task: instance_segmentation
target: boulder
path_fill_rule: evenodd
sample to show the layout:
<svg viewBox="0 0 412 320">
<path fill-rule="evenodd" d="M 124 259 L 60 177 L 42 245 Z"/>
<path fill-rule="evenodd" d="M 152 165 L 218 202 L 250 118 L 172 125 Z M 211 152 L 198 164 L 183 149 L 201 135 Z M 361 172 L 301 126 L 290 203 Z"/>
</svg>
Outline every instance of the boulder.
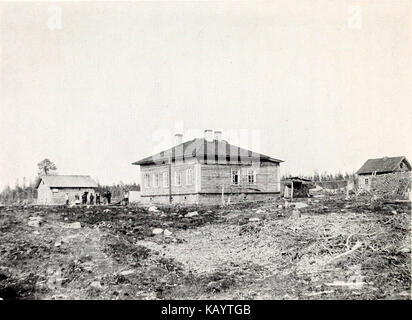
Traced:
<svg viewBox="0 0 412 320">
<path fill-rule="evenodd" d="M 134 273 L 135 272 L 132 268 L 131 270 L 127 270 L 120 272 L 120 275 L 126 276 Z"/>
<path fill-rule="evenodd" d="M 292 213 L 291 218 L 300 218 L 301 216 L 301 214 L 299 210 L 293 210 Z"/>
<path fill-rule="evenodd" d="M 39 228 L 43 221 L 43 218 L 38 216 L 34 216 L 36 217 L 30 217 L 29 220 L 28 225 L 34 227 Z"/>
<path fill-rule="evenodd" d="M 255 212 L 258 214 L 266 213 L 264 210 L 260 209 L 259 209 Z"/>
<path fill-rule="evenodd" d="M 72 229 L 80 229 L 81 227 L 81 226 L 80 222 L 73 222 L 75 223 L 70 223 L 66 225 L 67 228 Z"/>
<path fill-rule="evenodd" d="M 90 287 L 97 289 L 101 289 L 102 287 L 101 283 L 99 282 L 101 281 L 94 281 L 90 283 Z"/>
<path fill-rule="evenodd" d="M 296 209 L 299 209 L 304 208 L 309 206 L 305 203 L 301 202 L 295 202 L 294 204 Z"/>
<path fill-rule="evenodd" d="M 159 211 L 157 207 L 153 206 L 150 206 L 148 209 L 149 212 L 158 212 Z"/>
<path fill-rule="evenodd" d="M 155 228 L 152 230 L 152 234 L 157 235 L 158 235 L 163 233 L 163 229 L 161 228 Z"/>
<path fill-rule="evenodd" d="M 194 212 L 190 212 L 185 215 L 186 218 L 195 217 L 193 216 L 198 216 L 198 212 L 196 211 L 192 211 Z"/>
<path fill-rule="evenodd" d="M 255 217 L 253 218 L 249 218 L 249 222 L 257 222 L 261 220 L 260 218 Z"/>
<path fill-rule="evenodd" d="M 166 229 L 163 231 L 163 234 L 166 236 L 171 236 L 172 234 L 172 232 Z"/>
</svg>

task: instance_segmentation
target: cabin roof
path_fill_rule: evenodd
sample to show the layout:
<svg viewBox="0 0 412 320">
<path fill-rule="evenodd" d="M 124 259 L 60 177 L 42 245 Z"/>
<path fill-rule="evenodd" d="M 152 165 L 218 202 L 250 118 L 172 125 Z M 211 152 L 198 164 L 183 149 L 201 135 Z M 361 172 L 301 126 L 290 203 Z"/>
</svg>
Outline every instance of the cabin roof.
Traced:
<svg viewBox="0 0 412 320">
<path fill-rule="evenodd" d="M 48 187 L 55 188 L 97 188 L 97 184 L 90 176 L 84 175 L 46 175 L 39 177 L 36 183 L 36 188 L 40 187 L 39 186 L 42 180 Z"/>
<path fill-rule="evenodd" d="M 374 159 L 368 159 L 363 165 L 355 174 L 370 174 L 374 172 L 379 173 L 394 172 L 399 168 L 399 164 L 404 160 L 410 171 L 411 170 L 411 166 L 407 160 L 405 156 L 398 156 L 396 157 L 386 157 Z"/>
<path fill-rule="evenodd" d="M 204 159 L 228 159 L 236 161 L 257 160 L 278 163 L 283 162 L 282 160 L 276 159 L 263 154 L 257 153 L 250 150 L 238 147 L 230 144 L 224 140 L 218 140 L 208 141 L 203 138 L 195 138 L 153 155 L 132 163 L 134 165 L 143 165 L 168 163 L 169 159 L 173 161 L 177 159 L 187 159 L 191 158 Z"/>
</svg>

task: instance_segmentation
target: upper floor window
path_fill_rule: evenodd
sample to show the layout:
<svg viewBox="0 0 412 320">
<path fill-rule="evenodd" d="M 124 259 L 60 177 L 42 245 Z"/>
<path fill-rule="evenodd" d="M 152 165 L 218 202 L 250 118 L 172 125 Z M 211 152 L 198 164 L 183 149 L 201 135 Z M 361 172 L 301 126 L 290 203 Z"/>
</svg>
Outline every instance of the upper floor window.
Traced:
<svg viewBox="0 0 412 320">
<path fill-rule="evenodd" d="M 162 176 L 163 182 L 163 187 L 169 187 L 169 173 L 167 172 L 163 172 Z"/>
<path fill-rule="evenodd" d="M 179 172 L 175 172 L 175 186 L 181 186 L 181 173 Z"/>
<path fill-rule="evenodd" d="M 256 182 L 256 171 L 251 169 L 248 169 L 247 172 L 247 180 L 248 184 L 255 184 Z"/>
<path fill-rule="evenodd" d="M 367 177 L 365 180 L 365 184 L 368 185 L 369 183 L 369 179 Z"/>
<path fill-rule="evenodd" d="M 232 169 L 231 174 L 231 179 L 232 185 L 239 185 L 240 179 L 240 170 L 236 169 Z"/>
<path fill-rule="evenodd" d="M 187 169 L 186 172 L 186 184 L 188 185 L 192 185 L 193 183 L 193 170 L 191 169 Z"/>
<path fill-rule="evenodd" d="M 147 188 L 151 187 L 150 186 L 150 176 L 147 172 L 145 175 L 144 173 L 144 186 Z"/>
<path fill-rule="evenodd" d="M 159 174 L 155 173 L 153 176 L 153 187 L 157 188 L 158 186 L 159 188 Z"/>
</svg>

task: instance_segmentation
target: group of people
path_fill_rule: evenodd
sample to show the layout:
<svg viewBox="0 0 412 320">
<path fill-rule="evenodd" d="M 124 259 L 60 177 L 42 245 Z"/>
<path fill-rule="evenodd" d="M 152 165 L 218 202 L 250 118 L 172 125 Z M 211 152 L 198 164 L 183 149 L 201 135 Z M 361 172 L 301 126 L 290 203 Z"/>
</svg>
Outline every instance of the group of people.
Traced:
<svg viewBox="0 0 412 320">
<path fill-rule="evenodd" d="M 91 192 L 84 192 L 81 196 L 81 203 L 80 200 L 80 196 L 79 194 L 75 194 L 74 199 L 74 204 L 79 205 L 81 204 L 86 205 L 95 205 L 93 204 L 100 205 L 101 203 L 101 196 L 99 192 L 97 192 L 94 194 Z M 107 191 L 103 193 L 103 198 L 107 199 L 106 200 L 106 203 L 109 204 L 111 203 L 111 197 L 112 195 L 110 191 Z M 69 195 L 67 192 L 65 197 L 66 203 L 66 205 L 69 205 L 70 199 L 69 200 Z"/>
</svg>

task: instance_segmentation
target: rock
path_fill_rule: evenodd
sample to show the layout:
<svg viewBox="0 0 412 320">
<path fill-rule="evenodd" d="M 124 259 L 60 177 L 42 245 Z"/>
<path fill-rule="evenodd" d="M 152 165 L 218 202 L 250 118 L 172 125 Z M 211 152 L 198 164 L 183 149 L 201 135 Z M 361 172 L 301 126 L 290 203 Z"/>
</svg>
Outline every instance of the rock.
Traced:
<svg viewBox="0 0 412 320">
<path fill-rule="evenodd" d="M 110 213 L 111 211 L 112 210 L 106 209 L 102 212 L 106 213 Z"/>
<path fill-rule="evenodd" d="M 261 220 L 262 219 L 256 217 L 254 218 L 249 218 L 249 222 L 257 222 Z"/>
<path fill-rule="evenodd" d="M 278 205 L 278 209 L 282 209 L 284 207 L 282 205 Z"/>
<path fill-rule="evenodd" d="M 295 202 L 294 204 L 296 209 L 299 209 L 304 208 L 309 206 L 305 203 L 301 202 Z"/>
<path fill-rule="evenodd" d="M 161 234 L 162 232 L 163 234 L 163 229 L 161 228 L 154 228 L 152 232 L 152 234 L 157 235 Z"/>
<path fill-rule="evenodd" d="M 293 210 L 292 213 L 291 218 L 300 218 L 301 216 L 300 211 L 298 210 Z"/>
<path fill-rule="evenodd" d="M 196 211 L 192 211 L 194 212 L 190 212 L 185 215 L 186 218 L 195 217 L 193 216 L 198 216 L 198 212 Z"/>
<path fill-rule="evenodd" d="M 120 275 L 126 276 L 132 274 L 136 272 L 132 269 L 131 270 L 127 270 L 120 272 Z"/>
<path fill-rule="evenodd" d="M 165 236 L 169 236 L 173 233 L 172 232 L 166 229 L 163 231 L 163 233 Z"/>
<path fill-rule="evenodd" d="M 56 247 L 60 247 L 62 244 L 62 242 L 60 241 L 56 241 L 58 242 L 55 242 L 54 246 Z"/>
<path fill-rule="evenodd" d="M 90 286 L 93 288 L 97 289 L 101 289 L 102 287 L 101 283 L 99 282 L 101 281 L 95 281 L 91 282 Z"/>
<path fill-rule="evenodd" d="M 68 221 L 68 218 L 66 217 L 65 216 L 64 221 Z"/>
<path fill-rule="evenodd" d="M 409 247 L 405 247 L 399 250 L 401 251 L 398 252 L 405 253 L 410 253 L 411 252 L 411 248 Z"/>
<path fill-rule="evenodd" d="M 157 207 L 153 206 L 150 206 L 148 209 L 149 212 L 158 212 L 159 211 Z"/>
<path fill-rule="evenodd" d="M 81 226 L 80 222 L 73 222 L 75 223 L 70 223 L 66 225 L 66 228 L 73 229 L 80 229 L 81 227 Z"/>
<path fill-rule="evenodd" d="M 34 227 L 39 228 L 43 221 L 43 219 L 44 218 L 36 216 L 38 217 L 30 217 L 29 220 L 28 225 Z"/>
<path fill-rule="evenodd" d="M 396 210 L 392 210 L 391 213 L 393 214 L 397 214 L 397 211 Z"/>
<path fill-rule="evenodd" d="M 259 208 L 256 212 L 257 214 L 266 213 L 264 210 L 260 209 Z"/>
</svg>

